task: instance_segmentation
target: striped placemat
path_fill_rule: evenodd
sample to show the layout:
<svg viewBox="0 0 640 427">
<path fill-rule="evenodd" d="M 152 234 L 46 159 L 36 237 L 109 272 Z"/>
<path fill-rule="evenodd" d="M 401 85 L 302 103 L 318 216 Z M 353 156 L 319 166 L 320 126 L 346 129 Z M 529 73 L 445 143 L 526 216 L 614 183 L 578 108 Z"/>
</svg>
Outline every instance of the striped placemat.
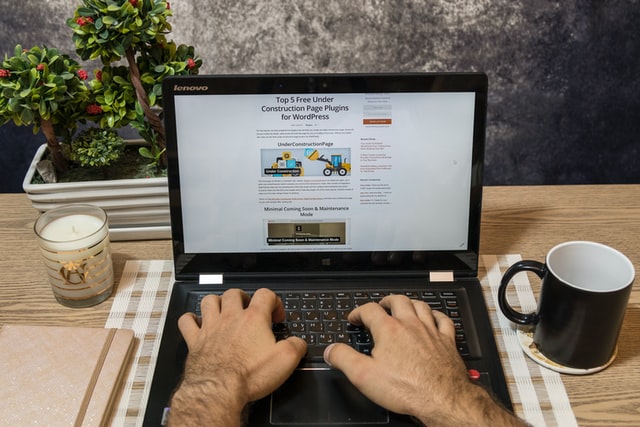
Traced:
<svg viewBox="0 0 640 427">
<path fill-rule="evenodd" d="M 538 365 L 522 352 L 514 325 L 503 316 L 498 307 L 497 294 L 503 272 L 510 266 L 521 259 L 520 255 L 484 255 L 481 259 L 479 272 L 486 302 L 508 384 L 515 413 L 533 426 L 555 426 L 570 427 L 578 425 L 573 412 L 560 374 Z M 531 312 L 536 310 L 537 304 L 526 274 L 519 274 L 514 277 L 512 285 L 508 288 L 507 297 L 514 306 L 519 306 L 523 312 Z"/>
<path fill-rule="evenodd" d="M 126 263 L 118 286 L 109 317 L 105 325 L 108 328 L 124 328 L 133 330 L 138 342 L 134 359 L 117 408 L 113 417 L 112 426 L 142 426 L 147 401 L 152 379 L 173 282 L 173 261 L 159 260 L 134 260 Z"/>
<path fill-rule="evenodd" d="M 138 341 L 136 354 L 113 419 L 112 426 L 142 426 L 143 418 L 152 378 L 173 280 L 173 266 L 170 260 L 134 260 L 126 263 L 105 327 L 129 328 L 133 330 Z M 508 266 L 521 259 L 519 255 L 486 255 L 481 258 L 479 275 L 508 383 L 509 389 L 516 414 L 535 427 L 550 426 L 577 426 L 560 374 L 540 366 L 526 357 L 520 348 L 514 327 L 497 310 L 497 290 L 503 272 Z M 520 274 L 515 277 L 508 295 L 510 301 L 525 311 L 535 311 L 536 302 L 526 275 Z"/>
</svg>

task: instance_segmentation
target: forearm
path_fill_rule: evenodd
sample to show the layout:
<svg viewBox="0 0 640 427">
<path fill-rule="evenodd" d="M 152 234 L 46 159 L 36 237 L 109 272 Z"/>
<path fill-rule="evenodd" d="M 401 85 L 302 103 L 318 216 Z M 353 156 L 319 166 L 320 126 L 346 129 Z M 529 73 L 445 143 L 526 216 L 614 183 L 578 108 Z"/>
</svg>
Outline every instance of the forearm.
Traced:
<svg viewBox="0 0 640 427">
<path fill-rule="evenodd" d="M 172 397 L 169 418 L 169 426 L 190 426 L 239 427 L 243 424 L 243 411 L 247 402 L 238 395 L 238 390 L 233 388 L 233 385 L 216 380 L 199 381 L 186 378 Z"/>
<path fill-rule="evenodd" d="M 428 416 L 420 416 L 418 413 L 418 418 L 421 422 L 430 427 L 467 425 L 482 426 L 488 426 L 523 427 L 528 425 L 521 420 L 491 397 L 487 391 L 476 385 L 470 384 L 461 391 L 458 397 L 444 407 L 436 419 L 431 412 Z"/>
</svg>

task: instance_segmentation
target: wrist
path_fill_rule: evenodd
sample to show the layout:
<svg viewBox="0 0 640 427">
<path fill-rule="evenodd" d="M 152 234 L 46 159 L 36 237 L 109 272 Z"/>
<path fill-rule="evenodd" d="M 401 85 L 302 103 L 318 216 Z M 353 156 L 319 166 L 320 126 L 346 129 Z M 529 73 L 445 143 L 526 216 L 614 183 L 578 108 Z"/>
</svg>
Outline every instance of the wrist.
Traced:
<svg viewBox="0 0 640 427">
<path fill-rule="evenodd" d="M 171 406 L 169 418 L 169 425 L 182 425 L 237 426 L 242 425 L 243 411 L 248 402 L 240 381 L 236 380 L 233 375 L 219 376 L 214 379 L 201 379 L 186 375 L 171 399 Z"/>
<path fill-rule="evenodd" d="M 461 386 L 456 396 L 449 396 L 447 401 L 442 403 L 437 409 L 427 407 L 423 413 L 418 413 L 417 417 L 421 422 L 429 427 L 463 425 L 486 426 L 521 426 L 526 425 L 493 398 L 485 389 L 478 385 L 468 382 Z"/>
</svg>

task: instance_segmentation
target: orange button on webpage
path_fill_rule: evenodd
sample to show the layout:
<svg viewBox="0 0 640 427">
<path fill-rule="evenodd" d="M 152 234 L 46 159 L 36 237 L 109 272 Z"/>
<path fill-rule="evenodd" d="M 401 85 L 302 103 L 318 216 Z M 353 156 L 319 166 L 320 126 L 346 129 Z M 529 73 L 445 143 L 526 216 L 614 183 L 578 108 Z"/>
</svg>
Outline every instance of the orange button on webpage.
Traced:
<svg viewBox="0 0 640 427">
<path fill-rule="evenodd" d="M 388 118 L 384 119 L 363 119 L 363 124 L 366 125 L 388 125 L 392 124 L 392 119 Z"/>
</svg>

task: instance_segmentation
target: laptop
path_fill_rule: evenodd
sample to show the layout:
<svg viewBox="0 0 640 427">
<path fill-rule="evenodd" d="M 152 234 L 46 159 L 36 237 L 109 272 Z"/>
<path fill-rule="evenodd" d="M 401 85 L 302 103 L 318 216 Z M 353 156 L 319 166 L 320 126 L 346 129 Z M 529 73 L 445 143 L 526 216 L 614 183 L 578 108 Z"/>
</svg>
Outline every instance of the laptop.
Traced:
<svg viewBox="0 0 640 427">
<path fill-rule="evenodd" d="M 162 425 L 172 393 L 181 377 L 187 349 L 177 327 L 177 319 L 186 311 L 198 313 L 201 297 L 236 287 L 251 292 L 264 286 L 272 289 L 285 301 L 288 319 L 273 332 L 298 335 L 308 341 L 310 351 L 287 382 L 270 396 L 252 404 L 249 413 L 250 426 L 358 425 L 414 426 L 410 418 L 392 413 L 370 402 L 337 371 L 330 369 L 321 359 L 322 348 L 332 342 L 343 341 L 366 353 L 372 350 L 365 331 L 348 331 L 340 322 L 353 307 L 394 292 L 425 300 L 434 308 L 445 312 L 455 321 L 458 350 L 476 379 L 510 409 L 511 404 L 480 284 L 477 279 L 488 78 L 482 73 L 418 73 L 414 74 L 243 75 L 171 77 L 164 80 L 163 89 L 175 279 L 145 415 L 145 426 Z"/>
</svg>

